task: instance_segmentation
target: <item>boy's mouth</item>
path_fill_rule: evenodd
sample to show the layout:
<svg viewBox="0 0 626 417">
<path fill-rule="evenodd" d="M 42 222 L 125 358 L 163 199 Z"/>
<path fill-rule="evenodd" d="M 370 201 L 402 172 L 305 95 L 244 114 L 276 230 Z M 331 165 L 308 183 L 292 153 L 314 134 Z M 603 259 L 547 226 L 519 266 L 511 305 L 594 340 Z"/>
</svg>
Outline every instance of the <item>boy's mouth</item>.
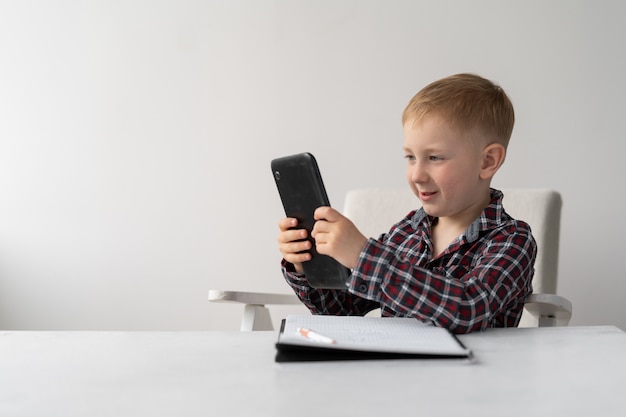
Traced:
<svg viewBox="0 0 626 417">
<path fill-rule="evenodd" d="M 419 191 L 420 199 L 424 200 L 428 200 L 429 199 L 438 192 L 431 192 Z"/>
</svg>

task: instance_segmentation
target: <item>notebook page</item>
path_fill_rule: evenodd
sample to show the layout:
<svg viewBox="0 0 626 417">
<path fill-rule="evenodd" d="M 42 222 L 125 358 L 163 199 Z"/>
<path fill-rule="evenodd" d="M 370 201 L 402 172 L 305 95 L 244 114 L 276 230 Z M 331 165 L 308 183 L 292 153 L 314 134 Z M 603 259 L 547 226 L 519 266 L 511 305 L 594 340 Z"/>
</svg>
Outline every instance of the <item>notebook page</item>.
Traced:
<svg viewBox="0 0 626 417">
<path fill-rule="evenodd" d="M 345 316 L 289 315 L 286 320 L 283 334 L 280 340 L 301 344 L 318 342 L 308 340 L 299 333 L 298 328 L 306 328 L 324 336 L 334 339 L 337 343 L 326 347 L 330 348 L 403 353 L 452 354 L 462 354 L 467 352 L 447 330 L 425 323 L 413 318 L 396 318 Z"/>
</svg>

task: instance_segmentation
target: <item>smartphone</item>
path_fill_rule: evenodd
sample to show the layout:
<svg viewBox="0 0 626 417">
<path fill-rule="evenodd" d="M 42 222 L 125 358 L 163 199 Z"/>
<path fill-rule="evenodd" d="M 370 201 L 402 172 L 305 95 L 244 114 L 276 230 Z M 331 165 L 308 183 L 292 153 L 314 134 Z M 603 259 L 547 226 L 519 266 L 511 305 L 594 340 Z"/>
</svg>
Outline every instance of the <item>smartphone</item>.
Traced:
<svg viewBox="0 0 626 417">
<path fill-rule="evenodd" d="M 310 285 L 315 288 L 326 288 L 345 289 L 348 278 L 350 274 L 350 270 L 331 257 L 317 253 L 314 241 L 310 236 L 314 223 L 314 211 L 321 206 L 331 206 L 329 201 L 315 157 L 307 152 L 274 159 L 271 162 L 272 173 L 287 217 L 292 217 L 298 219 L 297 229 L 306 229 L 308 233 L 308 240 L 312 242 L 311 260 L 303 263 L 304 272 Z"/>
</svg>

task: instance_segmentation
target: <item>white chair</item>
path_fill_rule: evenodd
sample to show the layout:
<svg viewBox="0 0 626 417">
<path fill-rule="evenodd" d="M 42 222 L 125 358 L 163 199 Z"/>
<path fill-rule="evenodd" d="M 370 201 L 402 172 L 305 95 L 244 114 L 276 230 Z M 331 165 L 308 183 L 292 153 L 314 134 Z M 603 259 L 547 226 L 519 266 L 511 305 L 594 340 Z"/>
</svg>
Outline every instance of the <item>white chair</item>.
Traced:
<svg viewBox="0 0 626 417">
<path fill-rule="evenodd" d="M 572 305 L 570 301 L 556 294 L 560 224 L 562 201 L 559 192 L 543 189 L 503 189 L 505 210 L 514 218 L 526 221 L 531 227 L 538 246 L 538 251 L 533 282 L 534 292 L 527 300 L 519 327 L 536 327 L 568 325 L 572 312 Z M 343 213 L 352 220 L 365 236 L 377 237 L 385 232 L 410 211 L 419 207 L 419 201 L 411 191 L 407 189 L 369 189 L 349 191 L 345 200 Z M 256 330 L 272 330 L 272 323 L 267 305 L 286 304 L 296 304 L 301 303 L 294 294 L 274 294 L 211 290 L 208 299 L 213 302 L 235 302 L 244 304 L 244 314 L 241 325 L 241 331 Z"/>
</svg>

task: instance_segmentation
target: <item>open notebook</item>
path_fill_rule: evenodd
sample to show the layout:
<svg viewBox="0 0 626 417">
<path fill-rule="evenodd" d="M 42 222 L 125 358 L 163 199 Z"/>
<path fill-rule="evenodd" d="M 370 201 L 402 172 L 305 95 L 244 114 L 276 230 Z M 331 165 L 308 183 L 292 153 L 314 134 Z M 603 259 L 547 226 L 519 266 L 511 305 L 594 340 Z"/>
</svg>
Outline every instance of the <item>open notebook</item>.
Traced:
<svg viewBox="0 0 626 417">
<path fill-rule="evenodd" d="M 276 346 L 277 350 L 276 362 L 324 360 L 386 359 L 401 358 L 471 358 L 471 352 L 448 330 L 412 318 L 304 315 L 290 315 L 283 321 Z"/>
</svg>

